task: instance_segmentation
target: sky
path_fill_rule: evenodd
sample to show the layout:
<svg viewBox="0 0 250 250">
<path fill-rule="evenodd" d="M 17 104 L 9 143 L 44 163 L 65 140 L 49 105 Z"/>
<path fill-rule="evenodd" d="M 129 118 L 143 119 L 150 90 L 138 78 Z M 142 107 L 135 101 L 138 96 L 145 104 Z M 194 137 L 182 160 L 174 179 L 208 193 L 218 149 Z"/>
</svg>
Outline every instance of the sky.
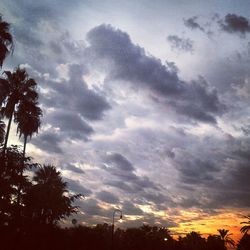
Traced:
<svg viewBox="0 0 250 250">
<path fill-rule="evenodd" d="M 114 208 L 122 209 L 124 221 L 119 227 L 140 226 L 144 223 L 168 227 L 173 234 L 184 234 L 191 231 L 197 231 L 205 235 L 214 233 L 221 228 L 229 229 L 235 238 L 239 237 L 240 222 L 250 209 L 250 97 L 250 2 L 241 0 L 209 1 L 167 1 L 155 0 L 121 1 L 45 0 L 41 1 L 21 0 L 1 0 L 0 11 L 5 21 L 10 22 L 15 44 L 15 51 L 5 62 L 3 69 L 11 70 L 19 65 L 26 68 L 30 76 L 36 79 L 39 87 L 39 101 L 43 111 L 42 126 L 38 135 L 34 136 L 27 146 L 27 151 L 37 162 L 54 164 L 62 173 L 71 191 L 82 193 L 86 198 L 78 202 L 80 213 L 74 217 L 81 224 L 111 223 Z M 12 143 L 16 143 L 15 130 L 13 125 Z"/>
</svg>

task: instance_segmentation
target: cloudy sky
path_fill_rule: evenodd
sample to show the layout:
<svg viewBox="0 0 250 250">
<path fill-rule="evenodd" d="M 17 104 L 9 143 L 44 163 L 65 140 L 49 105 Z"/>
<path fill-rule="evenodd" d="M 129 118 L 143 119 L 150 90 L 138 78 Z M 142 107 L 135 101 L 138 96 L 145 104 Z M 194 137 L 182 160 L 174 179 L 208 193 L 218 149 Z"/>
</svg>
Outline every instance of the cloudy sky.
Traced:
<svg viewBox="0 0 250 250">
<path fill-rule="evenodd" d="M 241 0 L 213 1 L 160 1 L 141 0 L 135 1 L 45 0 L 41 1 L 23 0 L 1 0 L 0 9 L 4 20 L 10 22 L 15 42 L 15 52 L 5 61 L 4 69 L 11 69 L 21 64 L 39 84 L 40 102 L 44 114 L 42 127 L 39 134 L 31 139 L 27 149 L 36 161 L 54 164 L 60 169 L 71 190 L 85 195 L 86 199 L 79 202 L 81 213 L 77 217 L 79 223 L 110 223 L 114 207 L 123 210 L 125 220 L 121 227 L 139 226 L 145 223 L 167 226 L 174 233 L 184 233 L 194 230 L 203 233 L 215 233 L 218 228 L 230 229 L 235 235 L 239 234 L 241 216 L 250 211 L 250 97 L 250 3 Z"/>
</svg>

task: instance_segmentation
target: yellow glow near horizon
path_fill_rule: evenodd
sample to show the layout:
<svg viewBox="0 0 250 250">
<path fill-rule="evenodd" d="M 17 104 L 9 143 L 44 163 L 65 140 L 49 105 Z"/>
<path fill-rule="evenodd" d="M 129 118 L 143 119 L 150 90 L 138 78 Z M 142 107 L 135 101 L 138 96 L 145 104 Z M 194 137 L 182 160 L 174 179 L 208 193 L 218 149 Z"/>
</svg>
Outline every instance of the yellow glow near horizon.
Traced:
<svg viewBox="0 0 250 250">
<path fill-rule="evenodd" d="M 193 231 L 200 233 L 204 237 L 211 235 L 218 234 L 218 229 L 226 229 L 230 231 L 228 232 L 233 234 L 231 236 L 236 242 L 243 236 L 240 232 L 241 224 L 240 224 L 244 219 L 242 218 L 242 214 L 246 214 L 246 211 L 242 213 L 242 211 L 234 210 L 233 209 L 231 213 L 227 210 L 222 211 L 222 210 L 218 211 L 218 214 L 213 215 L 199 214 L 199 211 L 186 211 L 180 210 L 180 215 L 176 217 L 177 221 L 179 220 L 178 227 L 170 227 L 170 230 L 174 232 L 174 234 L 179 235 L 184 235 Z"/>
</svg>

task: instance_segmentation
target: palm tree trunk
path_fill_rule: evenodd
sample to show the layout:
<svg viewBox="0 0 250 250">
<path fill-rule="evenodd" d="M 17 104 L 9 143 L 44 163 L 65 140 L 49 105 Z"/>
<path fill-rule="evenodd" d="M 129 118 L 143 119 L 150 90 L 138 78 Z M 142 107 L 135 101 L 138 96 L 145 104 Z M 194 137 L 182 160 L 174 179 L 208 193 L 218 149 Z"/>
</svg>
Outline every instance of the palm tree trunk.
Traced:
<svg viewBox="0 0 250 250">
<path fill-rule="evenodd" d="M 3 150 L 4 155 L 7 147 L 7 146 L 9 135 L 11 124 L 13 116 L 14 111 L 13 111 L 9 119 L 6 133 L 5 138 L 5 140 Z"/>
<path fill-rule="evenodd" d="M 23 165 L 24 163 L 26 150 L 27 139 L 27 135 L 24 135 L 24 140 L 23 153 Z"/>
<path fill-rule="evenodd" d="M 17 217 L 18 225 L 21 226 L 21 218 L 22 214 L 21 207 L 21 193 L 22 187 L 20 182 L 19 184 L 17 194 L 17 199 L 18 213 Z M 20 174 L 21 177 L 23 177 L 23 173 L 25 166 L 25 156 L 27 140 L 27 136 L 25 135 L 24 136 L 23 156 L 23 160 L 22 164 L 23 164 Z"/>
</svg>

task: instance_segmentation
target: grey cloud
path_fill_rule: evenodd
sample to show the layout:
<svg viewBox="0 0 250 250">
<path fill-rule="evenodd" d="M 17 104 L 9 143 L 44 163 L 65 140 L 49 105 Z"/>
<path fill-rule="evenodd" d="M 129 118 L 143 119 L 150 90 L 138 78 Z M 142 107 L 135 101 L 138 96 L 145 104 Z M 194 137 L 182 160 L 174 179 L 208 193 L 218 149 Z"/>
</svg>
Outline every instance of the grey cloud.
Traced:
<svg viewBox="0 0 250 250">
<path fill-rule="evenodd" d="M 33 144 L 42 150 L 51 153 L 59 153 L 59 154 L 63 152 L 60 146 L 61 141 L 62 143 L 63 138 L 61 138 L 58 134 L 50 132 L 43 132 L 33 139 L 31 143 Z"/>
<path fill-rule="evenodd" d="M 73 40 L 69 31 L 59 32 L 57 30 L 58 34 L 54 39 L 49 42 L 49 47 L 50 51 L 54 54 L 54 60 L 58 63 L 65 63 L 69 61 L 74 62 L 84 61 L 83 60 L 82 55 L 84 54 L 84 50 L 86 46 L 84 42 L 85 41 L 79 41 Z"/>
<path fill-rule="evenodd" d="M 124 214 L 129 215 L 143 215 L 144 213 L 139 207 L 135 206 L 132 202 L 128 201 L 124 201 L 122 205 L 122 210 Z"/>
<path fill-rule="evenodd" d="M 100 200 L 106 202 L 106 203 L 115 204 L 119 203 L 119 201 L 118 197 L 111 193 L 111 192 L 106 191 L 102 191 L 98 193 L 97 192 L 96 197 Z"/>
<path fill-rule="evenodd" d="M 200 184 L 209 183 L 209 182 L 214 180 L 214 176 L 219 170 L 218 166 L 213 162 L 208 160 L 203 160 L 196 158 L 196 159 L 191 158 L 191 160 L 188 156 L 181 160 L 184 162 L 180 163 L 178 169 L 180 172 L 181 181 L 185 183 L 192 184 Z"/>
<path fill-rule="evenodd" d="M 70 78 L 68 81 L 64 80 L 61 82 L 52 81 L 46 84 L 46 88 L 50 89 L 50 93 L 44 98 L 44 104 L 50 107 L 62 108 L 62 106 L 69 110 L 71 110 L 82 115 L 85 118 L 89 120 L 98 120 L 102 119 L 105 111 L 111 108 L 105 97 L 93 90 L 89 89 L 87 85 L 82 78 L 84 74 L 88 72 L 85 66 L 77 64 L 69 65 L 69 74 Z"/>
<path fill-rule="evenodd" d="M 61 45 L 54 41 L 50 41 L 49 46 L 50 44 L 50 47 L 55 54 L 61 55 L 63 53 L 63 49 L 62 49 Z"/>
<path fill-rule="evenodd" d="M 202 207 L 202 205 L 198 199 L 197 198 L 193 198 L 189 197 L 190 198 L 186 198 L 180 199 L 182 200 L 178 202 L 178 206 L 185 208 L 198 207 Z"/>
<path fill-rule="evenodd" d="M 155 225 L 165 227 L 177 227 L 178 225 L 178 224 L 169 218 L 165 219 L 160 216 L 156 216 L 155 214 L 149 213 L 144 213 L 143 218 L 138 220 L 134 220 L 133 222 L 129 221 L 128 223 L 124 222 L 125 226 L 132 227 L 139 227 L 145 225 Z"/>
<path fill-rule="evenodd" d="M 112 154 L 107 156 L 104 160 L 104 166 L 103 168 L 112 175 L 118 178 L 111 181 L 107 181 L 106 184 L 112 186 L 113 186 L 131 193 L 135 193 L 143 190 L 148 188 L 156 190 L 160 190 L 159 189 L 156 184 L 151 181 L 148 177 L 144 176 L 139 176 L 134 173 L 135 172 L 135 168 L 133 166 L 125 157 L 120 154 L 116 153 L 112 153 Z"/>
<path fill-rule="evenodd" d="M 249 138 L 238 138 L 233 141 L 228 137 L 226 147 L 224 144 L 224 150 L 219 150 L 221 146 L 214 147 L 212 153 L 209 149 L 210 146 L 207 147 L 207 152 L 200 153 L 202 157 L 193 156 L 184 152 L 176 154 L 174 161 L 179 172 L 179 176 L 181 183 L 179 186 L 182 190 L 183 197 L 177 201 L 177 204 L 182 207 L 197 207 L 203 209 L 213 209 L 229 207 L 249 207 L 249 200 L 250 184 L 249 180 L 250 170 L 249 159 L 250 145 Z M 192 191 L 192 196 L 190 195 L 190 191 Z"/>
<path fill-rule="evenodd" d="M 181 95 L 180 94 L 181 99 L 177 100 L 170 100 L 168 103 L 174 107 L 180 113 L 196 120 L 205 122 L 210 123 L 216 123 L 216 118 L 213 114 L 221 114 L 225 112 L 226 106 L 220 102 L 216 89 L 210 88 L 205 80 L 201 76 L 199 79 L 190 83 L 187 88 L 185 92 Z"/>
<path fill-rule="evenodd" d="M 129 81 L 141 85 L 141 87 L 148 88 L 158 93 L 169 94 L 176 94 L 182 92 L 182 87 L 176 74 L 176 72 L 171 72 L 163 65 L 162 65 L 160 60 L 146 55 L 144 49 L 132 43 L 128 34 L 119 30 L 116 30 L 112 27 L 108 25 L 102 25 L 93 29 L 88 33 L 87 38 L 91 46 L 87 48 L 86 54 L 94 60 L 101 58 L 110 60 L 113 62 L 110 74 L 111 79 L 120 79 Z"/>
<path fill-rule="evenodd" d="M 92 195 L 92 191 L 89 189 L 84 187 L 84 185 L 83 187 L 79 181 L 75 181 L 71 179 L 67 178 L 64 178 L 66 181 L 70 190 L 76 193 L 79 193 L 85 196 L 85 197 L 90 195 L 91 193 Z"/>
<path fill-rule="evenodd" d="M 197 29 L 201 31 L 205 32 L 205 29 L 197 22 L 198 16 L 194 16 L 187 19 L 184 19 L 184 25 L 189 28 L 193 29 Z"/>
<path fill-rule="evenodd" d="M 214 123 L 216 122 L 216 115 L 223 113 L 225 109 L 221 103 L 215 89 L 210 88 L 204 80 L 199 80 L 190 84 L 180 80 L 177 74 L 177 70 L 168 64 L 163 65 L 160 60 L 146 54 L 143 48 L 133 44 L 127 34 L 108 25 L 102 25 L 93 29 L 89 32 L 87 37 L 90 45 L 86 50 L 86 54 L 92 61 L 102 63 L 105 59 L 109 64 L 109 69 L 108 79 L 119 80 L 129 84 L 134 89 L 141 91 L 149 91 L 154 98 L 158 102 L 171 107 L 181 114 L 195 120 Z"/>
<path fill-rule="evenodd" d="M 28 47 L 32 47 L 41 48 L 44 44 L 40 39 L 36 38 L 37 34 L 29 27 L 18 26 L 14 26 L 14 32 L 13 30 L 15 40 L 16 40 L 20 43 Z"/>
<path fill-rule="evenodd" d="M 81 209 L 85 214 L 85 215 L 90 216 L 96 216 L 94 215 L 103 216 L 107 216 L 107 211 L 106 213 L 105 209 L 101 208 L 97 200 L 91 198 L 91 199 L 84 200 L 81 202 L 79 202 L 79 205 Z"/>
<path fill-rule="evenodd" d="M 62 133 L 68 137 L 72 139 L 76 139 L 80 140 L 82 139 L 87 140 L 88 136 L 94 132 L 93 128 L 86 123 L 80 115 L 76 113 L 72 113 L 65 111 L 55 111 L 53 112 L 48 114 L 47 117 L 47 121 L 53 125 L 55 127 L 59 127 L 61 132 Z"/>
<path fill-rule="evenodd" d="M 250 134 L 250 125 L 245 126 L 241 127 L 242 132 L 247 136 L 249 136 Z"/>
<path fill-rule="evenodd" d="M 67 163 L 63 165 L 63 168 L 67 170 L 69 170 L 75 173 L 82 174 L 86 173 L 81 169 L 82 168 L 77 167 L 73 164 L 69 163 Z"/>
<path fill-rule="evenodd" d="M 249 208 L 250 204 L 249 198 L 250 186 L 249 180 L 250 170 L 249 160 L 245 160 L 245 162 L 239 161 L 238 160 L 236 164 L 232 163 L 228 163 L 228 172 L 226 176 L 221 181 L 214 184 L 214 189 L 213 193 L 210 198 L 211 198 L 210 203 L 207 205 L 213 208 L 228 207 L 240 207 Z"/>
<path fill-rule="evenodd" d="M 172 159 L 175 158 L 175 153 L 173 151 L 169 150 L 167 150 L 166 153 L 167 157 L 172 158 Z"/>
<path fill-rule="evenodd" d="M 122 155 L 118 153 L 113 153 L 109 155 L 107 155 L 107 162 L 112 165 L 113 168 L 119 169 L 126 172 L 130 172 L 135 170 L 132 164 Z"/>
<path fill-rule="evenodd" d="M 170 35 L 167 37 L 167 41 L 169 42 L 172 49 L 173 50 L 175 50 L 185 52 L 193 52 L 194 48 L 193 47 L 194 42 L 191 39 L 187 38 L 183 38 L 179 37 L 176 35 Z"/>
<path fill-rule="evenodd" d="M 168 201 L 168 205 L 170 205 L 169 202 L 173 203 L 171 202 L 173 201 L 170 201 L 169 197 L 167 197 L 164 195 L 160 193 L 155 193 L 145 192 L 141 195 L 143 195 L 143 198 L 150 202 L 152 202 L 158 205 L 159 205 L 166 202 L 167 203 Z"/>
<path fill-rule="evenodd" d="M 250 24 L 248 19 L 242 16 L 241 16 L 234 14 L 230 14 L 230 13 L 226 15 L 223 20 L 220 20 L 218 21 L 220 26 L 223 31 L 230 33 L 240 33 L 241 35 L 245 35 L 245 34 L 250 32 Z"/>
</svg>

